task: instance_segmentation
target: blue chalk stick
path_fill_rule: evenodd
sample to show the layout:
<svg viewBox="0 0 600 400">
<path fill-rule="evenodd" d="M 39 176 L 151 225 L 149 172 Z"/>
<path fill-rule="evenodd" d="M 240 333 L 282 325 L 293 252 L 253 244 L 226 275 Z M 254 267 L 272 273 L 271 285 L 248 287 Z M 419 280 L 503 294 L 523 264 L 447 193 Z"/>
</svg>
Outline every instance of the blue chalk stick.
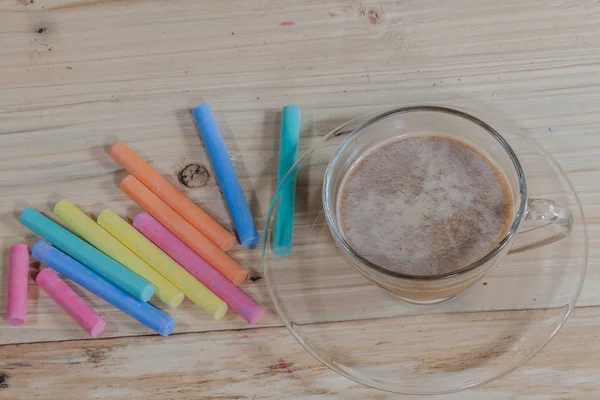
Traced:
<svg viewBox="0 0 600 400">
<path fill-rule="evenodd" d="M 290 105 L 283 108 L 281 116 L 281 123 L 279 153 L 278 176 L 278 191 L 279 201 L 275 218 L 273 233 L 273 241 L 272 250 L 275 255 L 280 256 L 286 256 L 292 253 L 292 246 L 295 208 L 296 170 L 283 182 L 286 175 L 297 160 L 298 156 L 298 147 L 300 132 L 300 126 L 301 112 L 298 107 Z"/>
<path fill-rule="evenodd" d="M 198 128 L 203 140 L 230 213 L 232 217 L 240 242 L 244 248 L 255 248 L 260 241 L 249 207 L 231 161 L 212 111 L 208 105 L 204 104 L 197 107 L 192 111 Z"/>
<path fill-rule="evenodd" d="M 25 208 L 19 219 L 19 222 L 56 247 L 74 258 L 111 282 L 142 301 L 147 301 L 154 295 L 154 286 L 141 277 L 87 243 L 53 221 L 32 208 Z"/>
<path fill-rule="evenodd" d="M 62 275 L 76 283 L 163 336 L 168 336 L 172 331 L 176 322 L 170 317 L 150 305 L 135 298 L 120 288 L 112 284 L 82 264 L 43 241 L 38 241 L 32 249 L 32 256 Z"/>
</svg>

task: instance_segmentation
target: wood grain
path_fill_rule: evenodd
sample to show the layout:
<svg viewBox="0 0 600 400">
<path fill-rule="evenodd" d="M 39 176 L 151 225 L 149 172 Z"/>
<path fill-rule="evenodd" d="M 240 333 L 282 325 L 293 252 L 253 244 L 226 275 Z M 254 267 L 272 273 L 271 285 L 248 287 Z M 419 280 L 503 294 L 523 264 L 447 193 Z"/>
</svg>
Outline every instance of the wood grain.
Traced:
<svg viewBox="0 0 600 400">
<path fill-rule="evenodd" d="M 4 387 L 1 393 L 6 398 L 53 399 L 143 399 L 148 398 L 181 399 L 269 399 L 292 398 L 395 399 L 399 396 L 367 388 L 333 372 L 317 361 L 298 344 L 284 328 L 262 328 L 250 330 L 180 334 L 167 338 L 151 336 L 93 340 L 80 340 L 42 344 L 18 345 L 7 345 L 0 348 L 0 378 Z M 596 307 L 578 309 L 561 334 L 539 355 L 520 369 L 507 377 L 468 392 L 438 397 L 444 399 L 499 399 L 517 398 L 529 400 L 546 399 L 588 399 L 600 390 L 596 369 L 600 357 L 588 350 L 597 341 L 600 324 L 600 313 Z M 424 361 L 436 340 L 442 341 L 446 331 L 427 331 L 427 320 L 419 319 L 412 327 L 413 335 L 408 348 L 418 361 Z M 428 371 L 456 372 L 461 370 L 461 363 L 490 363 L 494 360 L 489 354 L 477 359 L 477 352 L 469 353 L 470 343 L 455 353 L 465 352 L 460 361 L 428 366 Z M 371 352 L 374 359 L 385 355 L 386 341 L 377 346 L 353 344 L 357 351 Z M 500 340 L 507 320 L 499 319 L 492 323 Z M 476 321 L 483 316 L 465 314 L 464 324 Z M 393 336 L 393 332 L 382 328 L 382 339 Z M 501 352 L 505 341 L 499 340 L 495 351 Z M 346 323 L 338 329 L 358 328 L 351 323 Z M 417 340 L 426 333 L 432 341 Z M 347 335 L 345 346 L 352 343 L 352 335 Z"/>
<path fill-rule="evenodd" d="M 459 0 L 444 2 L 433 0 L 315 0 L 266 2 L 255 0 L 214 1 L 90 0 L 0 0 L 0 249 L 22 241 L 32 244 L 36 240 L 15 218 L 26 204 L 47 213 L 58 199 L 66 197 L 92 215 L 107 207 L 130 218 L 139 210 L 116 187 L 125 174 L 108 156 L 105 148 L 117 139 L 129 143 L 166 177 L 228 227 L 232 225 L 213 177 L 204 187 L 189 189 L 179 183 L 176 174 L 190 162 L 211 168 L 190 116 L 190 108 L 205 101 L 214 109 L 258 226 L 262 227 L 275 186 L 279 110 L 286 104 L 297 104 L 303 111 L 303 148 L 344 121 L 361 114 L 408 103 L 440 103 L 481 109 L 499 116 L 533 135 L 557 160 L 573 184 L 584 207 L 590 243 L 588 276 L 575 314 L 554 342 L 525 367 L 505 378 L 469 393 L 469 398 L 586 399 L 598 391 L 597 328 L 600 303 L 600 170 L 598 160 L 600 153 L 600 5 L 594 0 L 527 1 Z M 24 329 L 0 325 L 0 398 L 100 398 L 111 399 L 153 397 L 172 399 L 221 398 L 398 398 L 360 386 L 328 370 L 303 350 L 282 326 L 271 305 L 264 279 L 246 283 L 244 289 L 269 311 L 259 327 L 252 329 L 231 312 L 221 321 L 212 321 L 187 301 L 172 314 L 178 322 L 177 335 L 164 339 L 148 335 L 146 329 L 87 293 L 82 293 L 109 322 L 103 339 L 91 341 L 42 294 L 31 285 L 29 323 Z M 349 299 L 372 295 L 372 287 L 349 271 L 336 290 L 347 290 Z M 262 278 L 261 254 L 236 248 L 233 255 Z M 7 252 L 0 250 L 0 314 L 5 310 Z M 485 288 L 502 293 L 515 271 L 508 268 L 497 272 L 496 283 Z M 352 311 L 342 302 L 333 312 L 342 327 Z M 308 209 L 298 220 L 306 224 L 322 223 Z M 290 296 L 302 282 L 289 275 Z M 429 316 L 429 326 L 439 326 L 442 314 Z M 307 186 L 306 193 L 313 196 L 319 188 Z M 536 262 L 524 253 L 523 262 Z M 467 398 L 465 393 L 446 398 Z"/>
</svg>

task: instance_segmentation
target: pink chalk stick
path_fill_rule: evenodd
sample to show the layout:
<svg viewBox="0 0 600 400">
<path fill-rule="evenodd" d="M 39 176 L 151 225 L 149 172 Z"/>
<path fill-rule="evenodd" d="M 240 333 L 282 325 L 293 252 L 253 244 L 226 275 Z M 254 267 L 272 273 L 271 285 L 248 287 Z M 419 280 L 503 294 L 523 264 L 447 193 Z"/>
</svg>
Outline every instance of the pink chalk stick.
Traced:
<svg viewBox="0 0 600 400">
<path fill-rule="evenodd" d="M 23 325 L 26 320 L 28 289 L 29 265 L 29 250 L 27 245 L 23 244 L 18 244 L 11 247 L 9 253 L 9 275 L 8 292 L 6 316 L 6 323 L 13 326 Z"/>
<path fill-rule="evenodd" d="M 256 303 L 242 291 L 221 274 L 149 214 L 141 213 L 134 218 L 133 225 L 145 236 L 212 291 L 252 325 L 258 323 L 264 314 L 264 309 Z"/>
<path fill-rule="evenodd" d="M 48 268 L 41 271 L 38 275 L 36 279 L 37 284 L 87 332 L 93 337 L 97 337 L 105 329 L 106 323 L 85 301 L 64 282 L 60 278 L 53 270 Z"/>
</svg>

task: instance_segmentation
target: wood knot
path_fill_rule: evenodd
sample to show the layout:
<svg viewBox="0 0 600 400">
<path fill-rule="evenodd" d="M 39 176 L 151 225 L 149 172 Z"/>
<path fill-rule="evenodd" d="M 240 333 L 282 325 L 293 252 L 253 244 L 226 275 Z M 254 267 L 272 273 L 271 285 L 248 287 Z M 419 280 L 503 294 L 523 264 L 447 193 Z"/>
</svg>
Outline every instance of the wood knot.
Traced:
<svg viewBox="0 0 600 400">
<path fill-rule="evenodd" d="M 96 349 L 89 348 L 91 349 L 87 349 L 85 353 L 88 358 L 88 361 L 93 364 L 101 364 L 103 361 L 107 359 L 109 351 L 105 348 L 94 348 Z"/>
<path fill-rule="evenodd" d="M 4 389 L 9 387 L 8 383 L 7 382 L 9 376 L 6 373 L 0 372 L 0 389 Z"/>
<path fill-rule="evenodd" d="M 260 273 L 254 272 L 250 274 L 249 273 L 248 280 L 255 282 L 261 280 L 263 277 L 259 274 Z"/>
<path fill-rule="evenodd" d="M 383 19 L 383 15 L 382 12 L 376 9 L 370 9 L 367 14 L 368 19 L 371 24 L 376 25 L 381 23 Z"/>
<path fill-rule="evenodd" d="M 210 178 L 210 174 L 206 167 L 198 164 L 189 164 L 182 169 L 178 174 L 178 178 L 179 182 L 187 187 L 192 188 L 196 188 L 204 186 Z"/>
</svg>

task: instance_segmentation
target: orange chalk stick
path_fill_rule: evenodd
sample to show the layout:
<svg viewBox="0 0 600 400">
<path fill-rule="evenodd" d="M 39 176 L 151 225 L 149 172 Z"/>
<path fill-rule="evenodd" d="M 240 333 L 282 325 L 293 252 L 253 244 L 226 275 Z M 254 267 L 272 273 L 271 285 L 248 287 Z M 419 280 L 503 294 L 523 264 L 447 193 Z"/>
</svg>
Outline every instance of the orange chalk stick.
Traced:
<svg viewBox="0 0 600 400">
<path fill-rule="evenodd" d="M 121 142 L 117 142 L 110 150 L 110 155 L 128 172 L 140 181 L 193 226 L 224 251 L 229 250 L 235 244 L 236 238 L 214 219 L 171 184 L 160 174 L 134 152 L 125 144 Z"/>
<path fill-rule="evenodd" d="M 241 265 L 211 241 L 170 207 L 134 176 L 129 175 L 120 183 L 120 189 L 142 208 L 146 211 L 199 255 L 214 268 L 222 274 L 234 284 L 238 285 L 245 281 L 248 274 Z"/>
</svg>

